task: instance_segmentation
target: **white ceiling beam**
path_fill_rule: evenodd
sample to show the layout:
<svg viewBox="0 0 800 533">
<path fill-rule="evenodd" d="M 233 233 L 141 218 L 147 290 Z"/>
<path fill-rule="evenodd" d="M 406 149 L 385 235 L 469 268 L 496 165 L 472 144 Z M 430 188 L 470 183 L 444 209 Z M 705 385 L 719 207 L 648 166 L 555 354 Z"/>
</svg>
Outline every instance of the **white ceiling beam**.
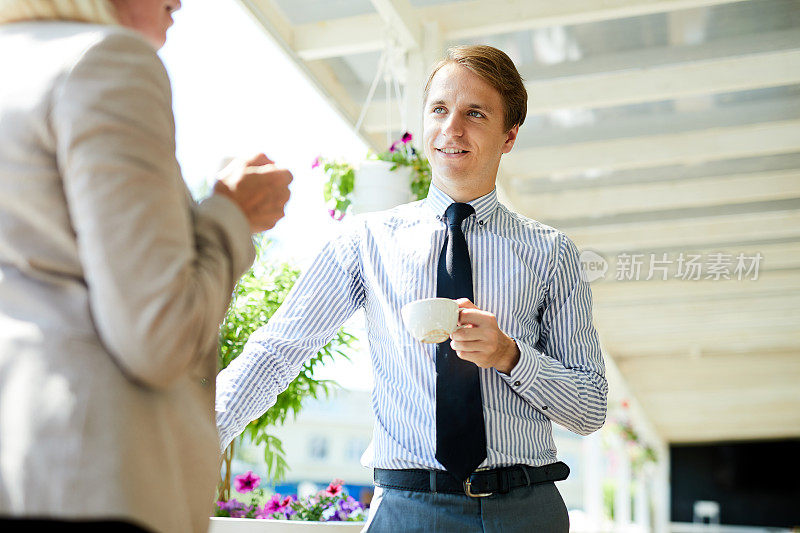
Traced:
<svg viewBox="0 0 800 533">
<path fill-rule="evenodd" d="M 692 394 L 681 392 L 671 393 L 649 394 L 634 385 L 632 389 L 639 395 L 642 405 L 655 424 L 657 430 L 668 442 L 694 442 L 709 441 L 714 442 L 738 439 L 768 439 L 791 438 L 800 436 L 800 387 L 773 387 L 768 383 L 728 392 L 706 391 L 701 389 Z M 714 374 L 702 375 L 709 380 L 718 379 Z M 780 373 L 780 369 L 773 368 L 774 375 Z M 792 374 L 796 379 L 798 374 Z"/>
<path fill-rule="evenodd" d="M 759 323 L 776 327 L 780 324 L 800 324 L 799 298 L 783 294 L 771 295 L 765 294 L 761 298 L 727 299 L 712 298 L 688 300 L 668 300 L 651 304 L 647 313 L 642 306 L 603 306 L 601 302 L 597 302 L 598 317 L 606 324 L 638 324 L 634 332 L 622 327 L 616 327 L 617 335 L 634 337 L 655 331 L 670 331 L 676 329 L 699 330 L 717 328 L 717 332 L 730 329 L 736 329 L 742 323 L 752 323 L 754 330 Z M 719 284 L 751 283 L 757 285 L 759 280 L 718 280 Z M 795 326 L 791 334 L 800 344 L 800 326 Z M 701 322 L 697 324 L 697 318 L 702 318 Z M 692 283 L 691 281 L 677 283 Z"/>
<path fill-rule="evenodd" d="M 604 73 L 710 61 L 712 60 L 797 49 L 800 38 L 800 29 L 787 29 L 760 33 L 744 34 L 693 44 L 657 46 L 583 58 L 577 61 L 567 61 L 550 65 L 532 64 L 523 66 L 520 73 L 524 79 L 530 81 L 578 77 Z"/>
<path fill-rule="evenodd" d="M 423 38 L 420 20 L 408 0 L 370 0 L 381 19 L 397 32 L 397 36 L 403 46 L 407 49 L 418 49 L 422 47 Z"/>
<path fill-rule="evenodd" d="M 564 78 L 534 81 L 525 84 L 529 95 L 528 113 L 532 115 L 564 108 L 597 108 L 673 99 L 732 91 L 737 91 L 800 83 L 800 49 L 796 49 L 678 64 L 639 68 L 631 71 L 619 71 Z"/>
<path fill-rule="evenodd" d="M 800 389 L 796 386 L 800 379 L 800 360 L 794 352 L 779 353 L 757 352 L 755 353 L 708 357 L 660 357 L 617 360 L 619 370 L 663 436 L 671 442 L 758 438 L 795 437 L 800 435 Z"/>
<path fill-rule="evenodd" d="M 668 12 L 692 8 L 709 7 L 743 0 L 605 0 L 601 2 L 594 0 L 572 0 L 568 2 L 517 0 L 491 1 L 474 0 L 467 2 L 460 2 L 455 6 L 451 4 L 434 5 L 420 9 L 421 20 L 440 20 L 446 40 L 458 40 L 533 29 L 543 27 L 573 25 Z"/>
<path fill-rule="evenodd" d="M 294 41 L 298 56 L 307 61 L 378 51 L 383 50 L 386 44 L 388 28 L 392 28 L 397 32 L 397 36 L 403 46 L 409 49 L 421 48 L 423 38 L 422 25 L 412 6 L 405 0 L 370 0 L 378 13 L 367 14 L 294 26 Z"/>
<path fill-rule="evenodd" d="M 369 14 L 294 26 L 294 41 L 298 56 L 307 61 L 378 51 L 384 49 L 386 37 L 386 24 L 378 14 Z"/>
<path fill-rule="evenodd" d="M 657 336 L 650 334 L 649 338 L 614 339 L 614 344 L 606 343 L 607 348 L 614 354 L 615 359 L 619 361 L 636 358 L 659 357 L 680 357 L 684 356 L 699 357 L 737 354 L 742 353 L 754 354 L 776 352 L 787 352 L 798 354 L 797 340 L 774 330 L 754 333 L 747 333 L 749 327 L 745 326 L 735 331 L 728 332 L 723 334 L 711 331 L 674 334 L 663 336 Z"/>
<path fill-rule="evenodd" d="M 792 350 L 799 356 L 797 331 L 792 335 L 785 332 L 794 326 L 784 319 L 775 325 L 762 320 L 749 325 L 742 319 L 718 329 L 716 324 L 711 324 L 704 330 L 694 324 L 704 322 L 704 317 L 692 317 L 693 323 L 677 323 L 670 329 L 665 328 L 653 329 L 634 320 L 622 319 L 602 319 L 602 316 L 595 316 L 594 324 L 606 347 L 618 360 L 664 356 L 674 356 L 711 357 L 722 354 L 751 353 Z M 635 333 L 629 335 L 619 333 L 619 330 L 627 330 Z M 758 328 L 764 331 L 754 331 L 749 328 Z"/>
<path fill-rule="evenodd" d="M 640 222 L 624 224 L 590 226 L 570 229 L 565 232 L 580 249 L 601 250 L 636 250 L 651 249 L 657 252 L 660 248 L 673 247 L 680 247 L 686 250 L 691 250 L 698 246 L 706 247 L 718 243 L 762 240 L 767 236 L 772 239 L 789 238 L 793 239 L 800 238 L 800 211 L 776 211 L 720 216 L 658 221 Z"/>
<path fill-rule="evenodd" d="M 653 306 L 661 303 L 680 301 L 688 303 L 703 300 L 757 299 L 769 295 L 800 294 L 800 271 L 779 271 L 761 271 L 758 280 L 724 280 L 716 281 L 712 279 L 690 280 L 685 281 L 676 279 L 622 282 L 614 280 L 592 282 L 591 287 L 593 299 L 597 308 L 609 309 L 613 307 Z M 772 255 L 768 249 L 761 252 L 766 259 L 762 262 L 762 267 L 765 262 L 772 263 Z M 800 244 L 784 245 L 790 246 L 794 254 L 800 253 Z M 795 298 L 800 305 L 800 297 Z"/>
<path fill-rule="evenodd" d="M 800 349 L 798 352 L 738 354 L 703 357 L 657 357 L 628 359 L 616 362 L 619 368 L 624 374 L 634 377 L 638 388 L 655 393 L 684 391 L 688 393 L 699 390 L 714 390 L 723 391 L 750 387 L 758 383 L 769 383 L 776 386 L 790 386 L 799 382 L 800 370 Z M 708 374 L 719 376 L 708 383 L 703 381 Z M 777 367 L 783 368 L 787 373 L 776 374 L 772 369 Z"/>
<path fill-rule="evenodd" d="M 749 202 L 796 198 L 800 198 L 800 169 L 709 178 L 597 187 L 540 194 L 532 193 L 516 194 L 520 202 L 528 206 L 532 217 L 558 227 L 558 220 L 585 216 L 598 217 L 658 210 L 692 208 Z"/>
<path fill-rule="evenodd" d="M 535 148 L 513 151 L 504 157 L 501 166 L 507 178 L 520 177 L 534 178 L 556 174 L 575 174 L 591 169 L 619 170 L 677 164 L 693 164 L 715 160 L 792 152 L 800 150 L 800 119 L 725 128 L 714 128 L 698 131 L 591 142 L 571 145 Z"/>
</svg>

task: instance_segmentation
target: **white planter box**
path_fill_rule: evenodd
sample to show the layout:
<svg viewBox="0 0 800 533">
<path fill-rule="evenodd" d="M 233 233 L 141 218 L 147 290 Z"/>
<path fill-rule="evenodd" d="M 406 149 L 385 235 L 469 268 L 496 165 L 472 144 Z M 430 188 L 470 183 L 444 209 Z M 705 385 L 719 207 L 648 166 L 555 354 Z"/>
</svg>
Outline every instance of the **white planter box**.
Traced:
<svg viewBox="0 0 800 533">
<path fill-rule="evenodd" d="M 366 522 L 315 522 L 237 518 L 211 517 L 208 533 L 359 533 L 363 528 Z"/>
<path fill-rule="evenodd" d="M 355 176 L 352 200 L 352 207 L 355 214 L 384 210 L 412 201 L 412 197 L 410 185 L 411 179 L 411 168 L 406 166 L 399 166 L 395 171 L 390 170 L 394 163 L 376 160 L 365 160 L 355 172 Z"/>
</svg>

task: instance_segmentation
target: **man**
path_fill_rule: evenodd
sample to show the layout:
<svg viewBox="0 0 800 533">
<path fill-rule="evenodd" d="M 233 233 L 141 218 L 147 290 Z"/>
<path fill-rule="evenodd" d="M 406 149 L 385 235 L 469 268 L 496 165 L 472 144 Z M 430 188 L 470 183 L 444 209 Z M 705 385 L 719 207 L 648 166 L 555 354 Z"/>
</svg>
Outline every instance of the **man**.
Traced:
<svg viewBox="0 0 800 533">
<path fill-rule="evenodd" d="M 588 284 L 581 279 L 577 248 L 563 233 L 512 212 L 496 201 L 495 181 L 501 156 L 512 149 L 526 112 L 527 94 L 512 61 L 501 51 L 487 46 L 455 47 L 433 71 L 426 86 L 424 104 L 424 148 L 434 173 L 428 199 L 360 218 L 357 227 L 325 246 L 270 323 L 252 336 L 242 355 L 217 377 L 217 420 L 224 446 L 269 407 L 298 372 L 302 363 L 326 343 L 357 308 L 364 308 L 375 377 L 372 405 L 376 416 L 373 443 L 362 461 L 375 469 L 376 490 L 367 531 L 569 531 L 565 504 L 552 481 L 565 478 L 569 470 L 556 459 L 551 420 L 585 436 L 601 427 L 605 419 L 607 386 L 597 335 L 591 321 L 591 298 Z M 401 324 L 400 308 L 408 302 L 437 295 L 459 299 L 461 328 L 441 345 L 424 345 L 414 340 Z"/>
</svg>

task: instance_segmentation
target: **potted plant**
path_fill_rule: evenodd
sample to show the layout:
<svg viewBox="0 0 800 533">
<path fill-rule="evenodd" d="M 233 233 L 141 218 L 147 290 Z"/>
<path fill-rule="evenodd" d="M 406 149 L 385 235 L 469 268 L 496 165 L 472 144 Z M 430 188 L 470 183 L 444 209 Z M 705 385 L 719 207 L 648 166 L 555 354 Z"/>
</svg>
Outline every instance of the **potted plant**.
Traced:
<svg viewBox="0 0 800 533">
<path fill-rule="evenodd" d="M 426 158 L 420 154 L 412 144 L 412 133 L 406 132 L 385 151 L 377 154 L 370 153 L 357 169 L 348 162 L 340 160 L 331 160 L 320 157 L 315 159 L 312 168 L 321 167 L 328 176 L 323 188 L 323 192 L 331 217 L 340 220 L 350 210 L 355 213 L 362 213 L 390 208 L 400 204 L 426 197 L 431 178 L 430 166 Z"/>
<path fill-rule="evenodd" d="M 285 456 L 280 440 L 270 433 L 270 428 L 284 423 L 290 412 L 295 418 L 300 411 L 304 400 L 308 398 L 316 398 L 323 394 L 327 396 L 334 382 L 314 379 L 313 374 L 316 368 L 334 357 L 348 357 L 345 350 L 355 340 L 353 336 L 341 329 L 333 339 L 314 356 L 306 362 L 298 375 L 286 389 L 277 396 L 276 403 L 263 415 L 249 424 L 245 429 L 242 436 L 233 440 L 222 455 L 221 478 L 217 493 L 217 500 L 223 502 L 231 501 L 231 465 L 237 443 L 243 437 L 248 437 L 256 444 L 265 444 L 264 456 L 268 475 L 273 481 L 281 479 L 285 474 L 287 467 Z M 263 238 L 257 242 L 258 258 L 254 265 L 240 280 L 235 289 L 231 303 L 220 329 L 219 352 L 219 367 L 224 368 L 241 353 L 250 335 L 269 320 L 281 305 L 299 276 L 299 271 L 287 264 L 277 264 L 264 261 L 264 252 L 268 247 L 268 242 Z"/>
</svg>

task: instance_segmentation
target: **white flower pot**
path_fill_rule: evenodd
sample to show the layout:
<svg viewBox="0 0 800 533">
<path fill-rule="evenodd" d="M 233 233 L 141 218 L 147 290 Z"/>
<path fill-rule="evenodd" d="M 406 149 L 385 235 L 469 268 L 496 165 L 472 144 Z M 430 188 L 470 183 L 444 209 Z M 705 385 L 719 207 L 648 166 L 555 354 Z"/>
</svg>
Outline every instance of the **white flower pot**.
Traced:
<svg viewBox="0 0 800 533">
<path fill-rule="evenodd" d="M 411 185 L 411 168 L 407 166 L 399 166 L 394 170 L 390 170 L 395 163 L 376 160 L 364 160 L 356 171 L 352 196 L 352 209 L 355 214 L 384 210 L 412 201 Z"/>
<path fill-rule="evenodd" d="M 211 517 L 208 533 L 359 533 L 363 528 L 366 522 L 313 522 L 282 520 L 273 520 L 238 518 Z"/>
</svg>

